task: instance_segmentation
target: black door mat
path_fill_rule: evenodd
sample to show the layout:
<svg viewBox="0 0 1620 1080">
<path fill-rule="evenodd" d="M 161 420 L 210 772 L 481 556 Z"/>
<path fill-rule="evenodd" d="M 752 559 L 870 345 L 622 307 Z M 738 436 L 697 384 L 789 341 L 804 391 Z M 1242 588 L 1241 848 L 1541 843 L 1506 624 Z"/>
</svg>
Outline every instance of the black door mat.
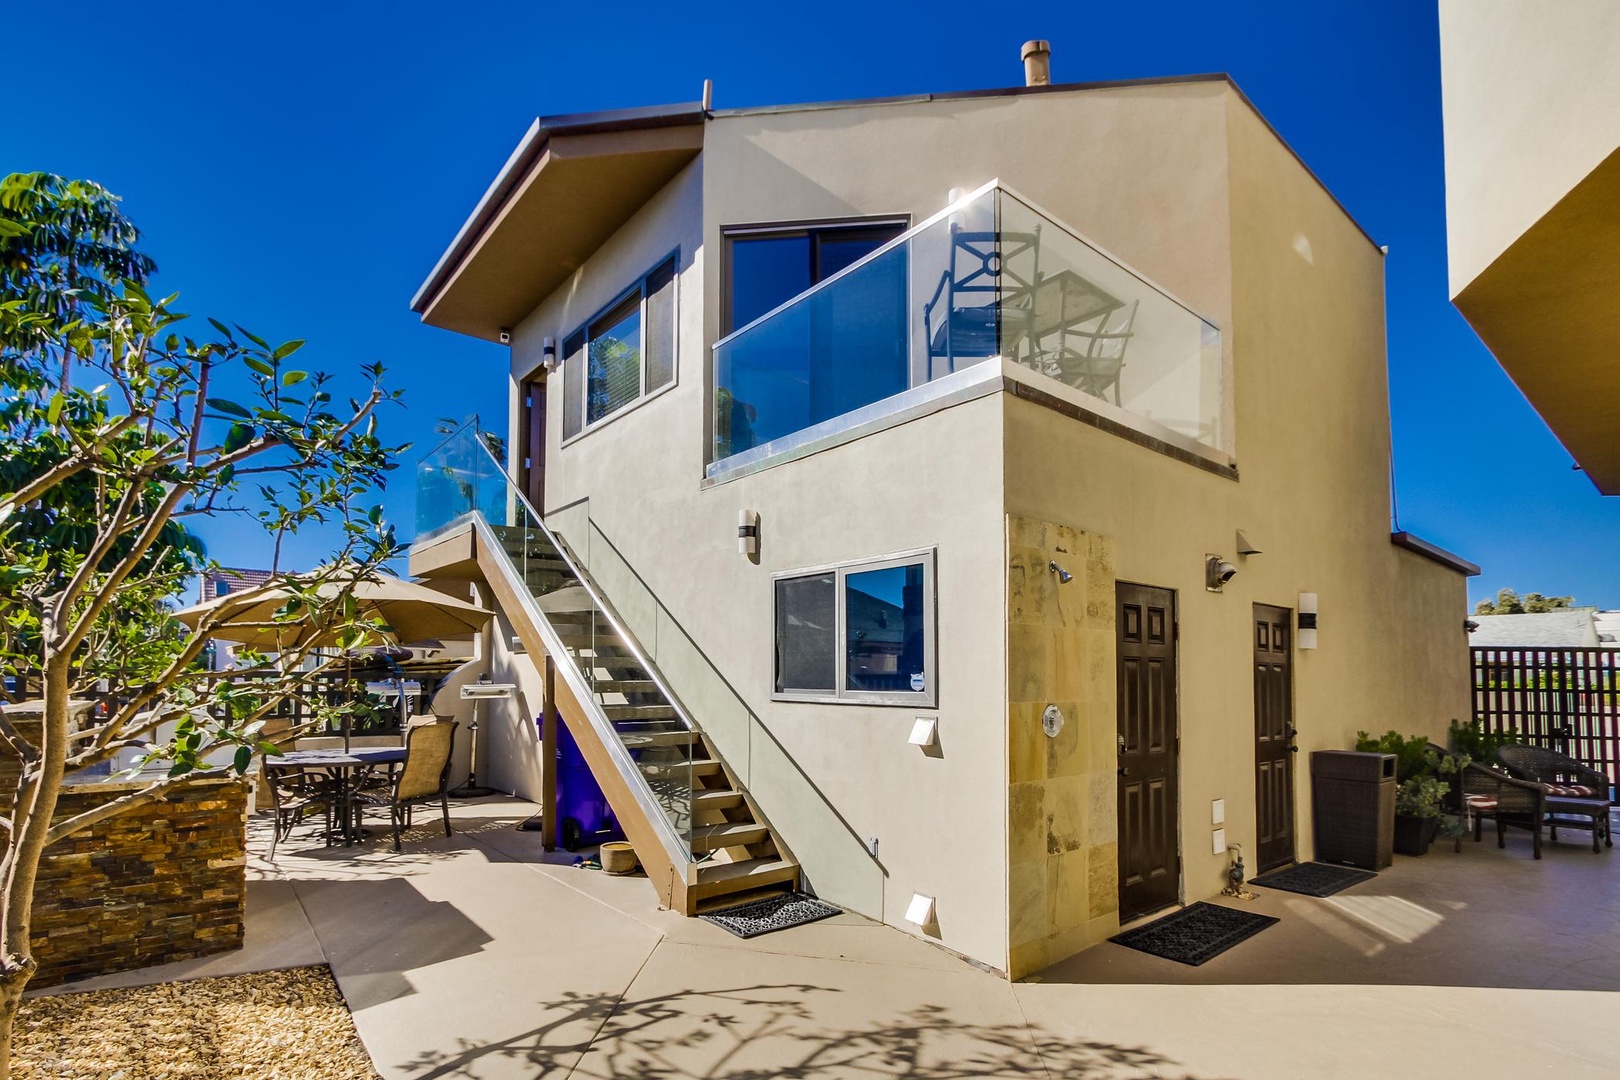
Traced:
<svg viewBox="0 0 1620 1080">
<path fill-rule="evenodd" d="M 1328 897 L 1349 887 L 1377 876 L 1374 872 L 1355 868 L 1315 862 L 1309 862 L 1272 871 L 1250 880 L 1250 884 L 1316 897 Z"/>
<path fill-rule="evenodd" d="M 788 892 L 701 914 L 700 918 L 720 927 L 741 938 L 750 938 L 827 918 L 841 913 L 840 909 L 802 893 Z"/>
<path fill-rule="evenodd" d="M 1198 966 L 1278 922 L 1277 918 L 1206 903 L 1199 902 L 1159 919 L 1111 938 L 1114 943 L 1191 966 Z"/>
</svg>

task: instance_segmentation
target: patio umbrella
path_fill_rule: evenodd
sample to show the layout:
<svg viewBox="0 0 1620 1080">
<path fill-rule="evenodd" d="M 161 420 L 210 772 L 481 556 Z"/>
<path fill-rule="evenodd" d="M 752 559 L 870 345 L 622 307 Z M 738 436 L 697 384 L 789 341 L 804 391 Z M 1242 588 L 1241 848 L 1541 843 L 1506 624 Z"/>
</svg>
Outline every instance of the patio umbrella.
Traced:
<svg viewBox="0 0 1620 1080">
<path fill-rule="evenodd" d="M 378 576 L 356 581 L 351 593 L 358 607 L 358 616 L 383 622 L 383 635 L 397 645 L 436 638 L 461 637 L 481 630 L 493 614 L 490 610 L 412 582 Z M 286 583 L 271 582 L 259 587 L 225 595 L 176 613 L 174 618 L 194 630 L 212 615 L 221 622 L 216 631 L 220 637 L 259 651 L 280 652 L 302 646 L 336 645 L 339 628 L 324 620 L 274 625 L 276 613 L 292 595 Z M 343 583 L 334 580 L 319 587 L 320 595 L 335 600 L 343 590 Z M 344 749 L 348 752 L 351 734 L 348 715 L 344 719 Z"/>
</svg>

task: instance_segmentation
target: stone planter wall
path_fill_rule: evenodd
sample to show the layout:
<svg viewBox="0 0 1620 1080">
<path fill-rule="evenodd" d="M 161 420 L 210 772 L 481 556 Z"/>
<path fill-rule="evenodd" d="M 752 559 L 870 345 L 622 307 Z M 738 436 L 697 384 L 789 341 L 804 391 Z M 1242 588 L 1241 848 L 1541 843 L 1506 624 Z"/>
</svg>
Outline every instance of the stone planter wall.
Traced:
<svg viewBox="0 0 1620 1080">
<path fill-rule="evenodd" d="M 46 849 L 36 886 L 32 927 L 33 951 L 40 968 L 30 985 L 43 986 L 228 950 L 242 945 L 245 890 L 245 824 L 249 786 L 241 780 L 209 779 L 182 788 L 163 800 L 115 816 Z M 64 787 L 57 817 L 66 817 L 143 786 L 136 783 L 87 782 Z M 15 761 L 7 771 L 15 777 Z"/>
</svg>

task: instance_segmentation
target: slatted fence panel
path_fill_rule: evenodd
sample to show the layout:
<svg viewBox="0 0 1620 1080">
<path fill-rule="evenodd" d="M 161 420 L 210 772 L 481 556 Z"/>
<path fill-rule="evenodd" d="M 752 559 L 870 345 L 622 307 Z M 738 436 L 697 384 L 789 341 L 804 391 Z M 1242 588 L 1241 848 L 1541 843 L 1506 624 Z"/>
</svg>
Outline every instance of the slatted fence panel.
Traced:
<svg viewBox="0 0 1620 1080">
<path fill-rule="evenodd" d="M 1471 652 L 1475 716 L 1488 732 L 1512 732 L 1528 743 L 1561 752 L 1607 774 L 1613 784 L 1620 786 L 1620 650 L 1605 648 L 1472 647 Z"/>
</svg>

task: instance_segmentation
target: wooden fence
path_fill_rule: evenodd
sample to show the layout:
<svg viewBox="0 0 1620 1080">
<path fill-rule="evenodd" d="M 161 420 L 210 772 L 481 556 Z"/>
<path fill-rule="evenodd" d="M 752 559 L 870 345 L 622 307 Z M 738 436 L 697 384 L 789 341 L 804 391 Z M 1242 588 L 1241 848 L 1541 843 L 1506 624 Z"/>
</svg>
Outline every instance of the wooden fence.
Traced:
<svg viewBox="0 0 1620 1080">
<path fill-rule="evenodd" d="M 1472 647 L 1471 656 L 1474 715 L 1488 732 L 1514 732 L 1526 743 L 1559 751 L 1607 774 L 1613 784 L 1620 785 L 1620 648 L 1583 648 Z"/>
</svg>

